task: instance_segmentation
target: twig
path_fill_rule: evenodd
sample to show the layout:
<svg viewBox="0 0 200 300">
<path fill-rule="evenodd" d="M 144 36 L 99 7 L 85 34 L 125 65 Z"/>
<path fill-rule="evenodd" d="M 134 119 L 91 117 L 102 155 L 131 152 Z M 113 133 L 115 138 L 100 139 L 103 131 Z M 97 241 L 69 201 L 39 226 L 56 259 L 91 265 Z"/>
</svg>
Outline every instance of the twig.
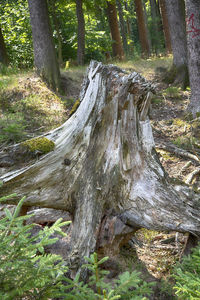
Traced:
<svg viewBox="0 0 200 300">
<path fill-rule="evenodd" d="M 181 169 L 179 173 L 177 174 L 180 175 L 193 163 L 190 161 L 188 161 Z"/>
<path fill-rule="evenodd" d="M 185 150 L 178 148 L 175 146 L 171 144 L 167 144 L 163 143 L 162 144 L 158 144 L 157 143 L 156 148 L 162 149 L 174 154 L 174 155 L 184 157 L 182 158 L 187 158 L 188 160 L 188 158 L 198 163 L 199 166 L 200 162 L 199 158 L 195 155 L 189 152 L 188 152 Z"/>
<path fill-rule="evenodd" d="M 186 180 L 185 181 L 186 184 L 191 184 L 195 176 L 199 174 L 200 172 L 200 167 L 196 169 L 188 175 Z"/>
<path fill-rule="evenodd" d="M 200 117 L 196 118 L 190 121 L 189 123 L 193 123 L 197 121 L 200 121 Z"/>
</svg>

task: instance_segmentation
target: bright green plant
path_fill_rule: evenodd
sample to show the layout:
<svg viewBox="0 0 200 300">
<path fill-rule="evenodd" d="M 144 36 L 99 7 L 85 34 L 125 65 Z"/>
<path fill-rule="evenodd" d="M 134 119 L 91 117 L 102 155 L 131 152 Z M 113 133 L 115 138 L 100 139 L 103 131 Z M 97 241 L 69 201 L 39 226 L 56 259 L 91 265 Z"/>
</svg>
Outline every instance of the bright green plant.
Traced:
<svg viewBox="0 0 200 300">
<path fill-rule="evenodd" d="M 173 277 L 176 279 L 176 283 L 174 287 L 177 296 L 182 300 L 195 300 L 200 299 L 200 243 L 195 249 L 194 247 L 192 254 L 188 256 L 183 258 L 182 263 L 178 263 L 175 268 Z"/>
<path fill-rule="evenodd" d="M 49 299 L 49 297 L 54 297 L 59 296 L 61 288 L 63 285 L 62 281 L 64 277 L 63 276 L 67 269 L 61 257 L 57 255 L 44 254 L 44 246 L 54 243 L 57 239 L 50 238 L 51 235 L 56 232 L 63 235 L 61 227 L 69 223 L 70 222 L 61 222 L 61 219 L 55 222 L 51 228 L 46 227 L 37 234 L 35 235 L 31 235 L 31 231 L 35 224 L 25 225 L 22 223 L 31 216 L 18 216 L 24 200 L 24 197 L 17 206 L 13 214 L 7 209 L 5 209 L 6 216 L 0 220 L 0 293 L 0 299 L 8 300 L 29 299 Z M 1 201 L 15 196 L 15 195 L 2 198 Z"/>
<path fill-rule="evenodd" d="M 26 128 L 26 124 L 22 114 L 18 113 L 12 114 L 14 113 L 7 113 L 9 114 L 4 114 L 4 115 L 0 120 L 0 142 L 9 142 L 7 143 L 13 142 L 17 142 L 22 140 L 26 137 L 25 128 Z"/>
<path fill-rule="evenodd" d="M 185 136 L 182 136 L 178 137 L 174 140 L 172 142 L 179 147 L 187 150 L 191 150 L 194 146 L 198 147 L 198 140 L 194 137 L 190 136 L 190 137 Z"/>
<path fill-rule="evenodd" d="M 91 274 L 88 281 L 88 284 L 83 284 L 83 282 L 80 282 L 80 273 L 76 276 L 73 282 L 68 280 L 70 284 L 66 289 L 73 288 L 70 294 L 65 295 L 64 299 L 71 300 L 71 299 L 90 300 L 95 300 L 99 299 L 104 300 L 113 300 L 117 299 L 130 300 L 144 300 L 148 298 L 144 297 L 151 294 L 151 287 L 154 283 L 147 283 L 140 279 L 140 273 L 135 271 L 131 273 L 127 271 L 119 275 L 119 279 L 115 279 L 111 282 L 106 282 L 105 277 L 109 272 L 101 269 L 100 265 L 108 260 L 108 257 L 105 257 L 99 261 L 96 253 L 93 253 L 89 258 L 85 256 L 85 261 L 89 262 L 82 267 L 90 270 Z"/>
<path fill-rule="evenodd" d="M 64 276 L 68 269 L 65 263 L 61 257 L 57 255 L 45 254 L 45 246 L 52 244 L 58 239 L 51 238 L 52 234 L 57 233 L 65 235 L 60 228 L 70 222 L 61 222 L 61 219 L 55 222 L 50 228 L 46 227 L 37 234 L 31 234 L 34 224 L 25 225 L 24 222 L 33 215 L 23 216 L 18 216 L 25 198 L 21 199 L 13 214 L 7 209 L 5 209 L 5 217 L 0 220 L 0 299 L 11 300 L 34 299 L 36 300 L 41 299 L 45 300 L 56 297 L 61 297 L 65 300 L 75 299 L 86 300 L 113 300 L 117 299 L 130 300 L 144 300 L 151 292 L 152 283 L 147 283 L 140 279 L 138 272 L 125 272 L 112 282 L 106 283 L 105 278 L 108 272 L 101 269 L 100 265 L 106 261 L 108 257 L 103 258 L 99 261 L 96 252 L 89 257 L 85 257 L 87 264 L 83 265 L 81 272 L 90 272 L 89 279 L 87 284 L 80 280 L 80 273 L 77 274 L 74 281 Z M 17 195 L 14 194 L 0 199 L 1 202 Z"/>
<path fill-rule="evenodd" d="M 162 98 L 158 96 L 154 96 L 151 101 L 153 104 L 161 105 L 163 101 L 163 98 Z"/>
<path fill-rule="evenodd" d="M 29 11 L 28 8 L 28 1 L 18 0 L 12 1 L 14 0 L 5 0 L 0 2 L 0 22 L 10 62 L 13 66 L 26 68 L 28 67 L 32 67 L 33 63 L 32 35 L 31 31 Z"/>
<path fill-rule="evenodd" d="M 163 91 L 164 96 L 170 97 L 173 98 L 179 98 L 181 97 L 180 93 L 181 89 L 180 88 L 171 86 L 172 87 L 169 87 Z"/>
</svg>

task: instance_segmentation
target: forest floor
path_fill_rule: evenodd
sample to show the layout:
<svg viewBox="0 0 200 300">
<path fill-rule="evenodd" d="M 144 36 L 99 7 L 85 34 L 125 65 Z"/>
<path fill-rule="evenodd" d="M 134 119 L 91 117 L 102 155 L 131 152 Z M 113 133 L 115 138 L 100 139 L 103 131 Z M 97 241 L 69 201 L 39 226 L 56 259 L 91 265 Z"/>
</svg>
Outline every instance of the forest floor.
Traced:
<svg viewBox="0 0 200 300">
<path fill-rule="evenodd" d="M 156 94 L 153 96 L 150 116 L 156 148 L 163 166 L 166 171 L 175 181 L 180 180 L 185 182 L 196 190 L 200 190 L 200 133 L 200 119 L 192 120 L 187 112 L 187 107 L 190 95 L 190 90 L 183 91 L 177 87 L 170 86 L 162 81 L 163 75 L 172 63 L 172 57 L 162 57 L 121 63 L 117 65 L 131 72 L 136 71 L 140 73 L 148 80 L 152 81 L 155 86 Z M 73 67 L 62 71 L 62 81 L 64 96 L 57 95 L 47 88 L 45 84 L 32 72 L 16 73 L 8 72 L 0 77 L 0 150 L 7 145 L 40 135 L 47 131 L 60 125 L 68 118 L 73 105 L 79 97 L 81 85 L 86 68 Z M 173 299 L 173 293 L 167 280 L 171 270 L 175 262 L 180 259 L 187 240 L 187 235 L 168 232 L 156 232 L 143 229 L 138 231 L 133 242 L 134 247 L 130 246 L 124 247 L 121 252 L 120 257 L 123 266 L 131 269 L 136 268 L 143 272 L 135 259 L 135 250 L 144 267 L 152 276 L 158 279 L 166 279 L 162 284 L 163 296 L 155 296 L 151 299 Z M 4 168 L 0 166 L 0 174 L 4 172 Z"/>
</svg>

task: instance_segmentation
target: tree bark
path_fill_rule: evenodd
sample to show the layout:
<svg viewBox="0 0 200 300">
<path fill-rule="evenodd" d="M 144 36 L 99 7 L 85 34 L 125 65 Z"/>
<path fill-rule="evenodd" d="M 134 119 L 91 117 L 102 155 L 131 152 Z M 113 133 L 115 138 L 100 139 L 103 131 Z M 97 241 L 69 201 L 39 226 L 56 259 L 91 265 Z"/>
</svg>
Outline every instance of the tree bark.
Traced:
<svg viewBox="0 0 200 300">
<path fill-rule="evenodd" d="M 127 55 L 128 53 L 128 47 L 126 33 L 126 28 L 124 19 L 123 10 L 121 2 L 121 0 L 116 0 L 117 5 L 118 9 L 120 23 L 121 33 L 123 45 L 124 50 Z"/>
<path fill-rule="evenodd" d="M 85 23 L 83 9 L 83 1 L 81 0 L 76 0 L 76 11 L 78 23 L 78 36 L 77 34 L 78 40 L 78 44 L 77 57 L 77 61 L 79 65 L 83 65 L 84 64 L 85 46 Z"/>
<path fill-rule="evenodd" d="M 0 26 L 0 63 L 2 63 L 4 65 L 8 65 L 8 61 L 9 62 L 7 53 L 5 44 L 1 28 Z"/>
<path fill-rule="evenodd" d="M 188 59 L 189 73 L 191 92 L 191 97 L 190 102 L 189 109 L 192 113 L 194 117 L 199 116 L 200 112 L 200 56 L 200 18 L 199 14 L 200 10 L 200 2 L 196 0 L 187 1 L 186 0 L 187 24 L 187 32 L 188 54 Z"/>
<path fill-rule="evenodd" d="M 184 0 L 179 0 L 175 1 L 171 0 L 167 0 L 165 3 L 166 5 L 170 32 L 171 40 L 173 55 L 173 65 L 170 74 L 169 79 L 169 83 L 180 84 L 184 88 L 188 87 L 189 79 L 188 73 L 187 50 L 186 32 L 185 13 L 185 7 Z"/>
<path fill-rule="evenodd" d="M 60 90 L 60 73 L 58 64 L 50 26 L 50 22 L 48 12 L 47 1 L 45 0 L 42 1 L 38 0 L 28 0 L 30 13 L 30 17 L 32 30 L 33 39 L 34 57 L 34 61 L 37 73 L 46 81 L 49 86 L 55 90 Z"/>
<path fill-rule="evenodd" d="M 107 8 L 109 25 L 112 39 L 112 46 L 113 56 L 118 59 L 121 60 L 124 58 L 124 53 L 121 38 L 118 23 L 117 15 L 116 4 L 115 3 L 107 2 Z"/>
<path fill-rule="evenodd" d="M 152 49 L 153 47 L 156 54 L 157 56 L 158 52 L 158 45 L 160 42 L 159 38 L 160 40 L 159 34 L 161 27 L 160 29 L 159 18 L 160 17 L 158 13 L 156 1 L 154 0 L 150 0 L 151 11 L 152 25 L 153 32 L 152 33 Z"/>
<path fill-rule="evenodd" d="M 63 64 L 62 46 L 62 37 L 60 31 L 60 26 L 58 18 L 56 12 L 56 1 L 54 0 L 50 0 L 51 10 L 53 21 L 53 23 L 55 27 L 57 37 L 58 45 L 58 58 L 59 66 L 62 66 Z"/>
<path fill-rule="evenodd" d="M 151 53 L 152 45 L 150 35 L 150 33 L 148 27 L 148 19 L 147 15 L 146 4 L 144 0 L 143 2 L 144 16 L 145 20 L 145 24 L 147 32 L 148 40 L 150 51 Z"/>
<path fill-rule="evenodd" d="M 11 204 L 15 204 L 22 195 L 26 197 L 24 204 L 28 206 L 36 206 L 66 210 L 73 221 L 70 244 L 71 250 L 69 258 L 76 271 L 82 262 L 84 256 L 98 248 L 110 247 L 116 251 L 123 242 L 128 240 L 138 228 L 144 227 L 157 230 L 173 230 L 183 232 L 190 232 L 199 236 L 200 229 L 199 195 L 195 195 L 187 186 L 171 185 L 170 181 L 163 169 L 156 154 L 148 112 L 150 104 L 152 87 L 145 79 L 135 72 L 131 74 L 127 74 L 122 70 L 112 65 L 105 65 L 92 61 L 88 70 L 80 96 L 81 103 L 77 110 L 66 123 L 45 136 L 55 142 L 55 150 L 43 156 L 36 163 L 15 171 L 9 172 L 0 177 L 4 184 L 0 190 L 0 196 L 14 192 L 19 196 L 6 201 Z M 14 152 L 14 147 L 10 151 L 11 156 Z"/>
<path fill-rule="evenodd" d="M 165 40 L 165 44 L 166 50 L 168 54 L 172 52 L 171 41 L 170 33 L 169 30 L 169 26 L 167 14 L 165 0 L 161 0 L 159 1 L 160 5 L 160 8 L 162 19 L 163 28 Z"/>
<path fill-rule="evenodd" d="M 150 55 L 150 46 L 148 41 L 148 37 L 147 30 L 145 23 L 145 19 L 144 14 L 142 2 L 141 0 L 135 0 L 135 7 L 137 19 L 139 35 L 140 42 L 141 46 L 142 56 L 147 57 Z"/>
<path fill-rule="evenodd" d="M 127 32 L 130 37 L 131 35 L 131 27 L 129 17 L 127 16 L 126 20 L 127 28 Z M 126 11 L 129 11 L 129 8 L 126 0 L 125 1 L 125 3 L 124 1 Z"/>
</svg>

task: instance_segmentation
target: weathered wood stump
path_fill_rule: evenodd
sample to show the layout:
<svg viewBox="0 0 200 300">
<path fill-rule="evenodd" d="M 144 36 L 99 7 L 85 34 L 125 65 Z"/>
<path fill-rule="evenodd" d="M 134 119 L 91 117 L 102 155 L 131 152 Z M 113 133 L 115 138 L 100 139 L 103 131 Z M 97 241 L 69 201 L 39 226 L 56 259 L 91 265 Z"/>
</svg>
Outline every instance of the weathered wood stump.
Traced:
<svg viewBox="0 0 200 300">
<path fill-rule="evenodd" d="M 88 255 L 98 247 L 119 247 L 122 242 L 130 238 L 134 231 L 142 227 L 158 230 L 173 230 L 183 232 L 188 232 L 199 235 L 200 231 L 200 198 L 198 194 L 194 194 L 186 185 L 171 184 L 170 180 L 161 165 L 156 153 L 148 113 L 153 86 L 137 73 L 128 74 L 124 71 L 112 65 L 107 66 L 93 61 L 89 66 L 80 97 L 81 104 L 77 110 L 66 123 L 57 129 L 48 133 L 46 137 L 55 142 L 55 150 L 40 158 L 37 162 L 22 169 L 5 174 L 0 178 L 5 183 L 1 189 L 1 196 L 13 192 L 17 193 L 18 198 L 8 202 L 14 205 L 21 196 L 26 196 L 25 205 L 60 209 L 69 212 L 73 221 L 70 244 L 72 261 L 78 268 L 84 255 Z"/>
</svg>

